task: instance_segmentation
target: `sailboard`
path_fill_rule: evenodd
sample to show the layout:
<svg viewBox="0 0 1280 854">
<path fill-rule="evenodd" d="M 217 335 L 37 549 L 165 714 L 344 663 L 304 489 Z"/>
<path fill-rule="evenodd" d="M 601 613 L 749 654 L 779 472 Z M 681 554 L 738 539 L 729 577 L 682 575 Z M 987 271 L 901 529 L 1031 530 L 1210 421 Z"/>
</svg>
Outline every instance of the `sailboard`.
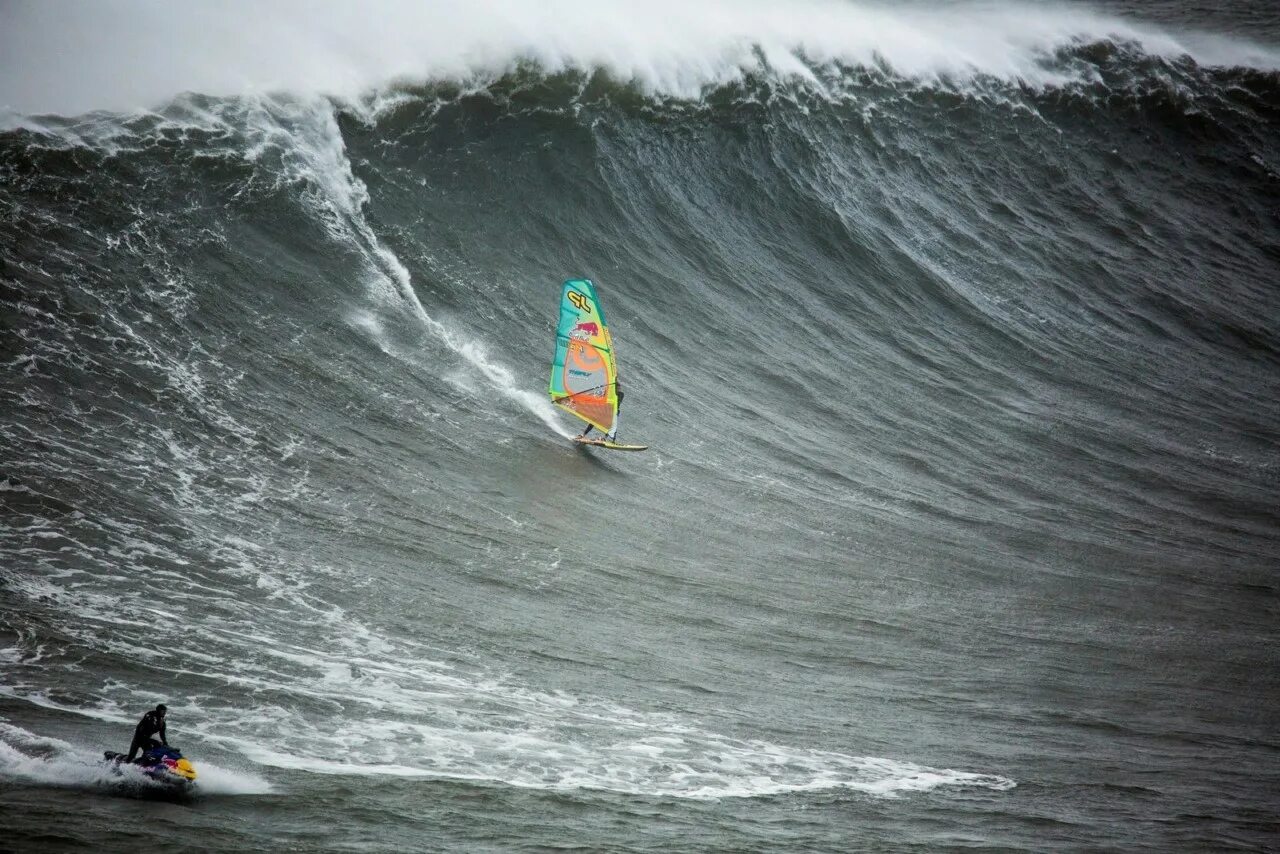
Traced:
<svg viewBox="0 0 1280 854">
<path fill-rule="evenodd" d="M 604 311 L 594 284 L 589 279 L 570 279 L 563 282 L 549 392 L 553 403 L 604 433 L 609 438 L 598 440 L 578 437 L 578 443 L 616 450 L 644 450 L 648 446 L 620 444 L 614 440 L 617 432 L 619 399 L 617 362 Z"/>
<path fill-rule="evenodd" d="M 628 444 L 615 442 L 604 439 L 596 439 L 580 436 L 577 436 L 572 439 L 576 444 L 596 446 L 606 448 L 611 450 L 632 451 L 640 451 L 648 449 L 647 445 Z"/>
</svg>

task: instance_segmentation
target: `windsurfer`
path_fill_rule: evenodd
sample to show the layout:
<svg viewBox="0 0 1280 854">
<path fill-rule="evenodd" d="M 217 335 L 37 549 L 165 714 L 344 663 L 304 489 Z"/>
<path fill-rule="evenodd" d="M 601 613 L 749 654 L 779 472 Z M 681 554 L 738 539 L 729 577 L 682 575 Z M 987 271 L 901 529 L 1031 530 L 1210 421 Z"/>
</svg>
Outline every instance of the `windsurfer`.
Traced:
<svg viewBox="0 0 1280 854">
<path fill-rule="evenodd" d="M 613 441 L 616 437 L 619 417 L 624 395 L 620 382 L 615 381 L 615 388 L 617 396 L 617 409 L 615 413 L 613 428 L 606 435 L 606 440 Z M 580 438 L 584 438 L 590 433 L 593 428 L 592 424 L 588 423 L 584 431 L 580 434 Z"/>
</svg>

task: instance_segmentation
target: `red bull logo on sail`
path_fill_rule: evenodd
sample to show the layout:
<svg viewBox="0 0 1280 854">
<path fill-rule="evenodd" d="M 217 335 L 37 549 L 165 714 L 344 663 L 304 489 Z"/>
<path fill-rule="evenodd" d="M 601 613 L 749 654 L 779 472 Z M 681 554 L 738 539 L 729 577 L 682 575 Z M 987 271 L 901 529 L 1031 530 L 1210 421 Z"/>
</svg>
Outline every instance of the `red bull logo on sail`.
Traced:
<svg viewBox="0 0 1280 854">
<path fill-rule="evenodd" d="M 594 336 L 599 336 L 600 332 L 599 325 L 595 322 L 580 322 L 570 331 L 570 337 L 579 340 L 585 340 Z"/>
</svg>

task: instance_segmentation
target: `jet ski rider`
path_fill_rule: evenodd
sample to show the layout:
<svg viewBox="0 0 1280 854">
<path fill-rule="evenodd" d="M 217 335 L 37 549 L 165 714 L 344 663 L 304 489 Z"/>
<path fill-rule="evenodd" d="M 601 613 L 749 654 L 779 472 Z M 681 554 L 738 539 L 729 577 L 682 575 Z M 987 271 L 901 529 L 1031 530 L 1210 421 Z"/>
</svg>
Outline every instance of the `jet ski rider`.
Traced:
<svg viewBox="0 0 1280 854">
<path fill-rule="evenodd" d="M 147 712 L 137 724 L 126 762 L 133 762 L 136 754 L 140 751 L 144 752 L 152 747 L 154 741 L 167 747 L 165 719 L 167 708 L 164 704 L 158 704 L 154 710 Z"/>
</svg>

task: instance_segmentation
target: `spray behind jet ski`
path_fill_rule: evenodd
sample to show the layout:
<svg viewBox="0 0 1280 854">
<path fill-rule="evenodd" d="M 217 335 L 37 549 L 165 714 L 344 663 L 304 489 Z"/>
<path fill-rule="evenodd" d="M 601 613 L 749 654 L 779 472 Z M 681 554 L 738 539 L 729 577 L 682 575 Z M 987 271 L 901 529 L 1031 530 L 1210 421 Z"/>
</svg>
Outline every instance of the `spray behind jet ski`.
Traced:
<svg viewBox="0 0 1280 854">
<path fill-rule="evenodd" d="M 128 766 L 136 766 L 146 778 L 176 793 L 184 794 L 192 791 L 195 785 L 197 774 L 193 764 L 174 746 L 158 745 L 147 749 L 132 763 L 128 762 L 126 754 L 110 751 L 104 751 L 104 759 L 115 773 L 123 777 Z"/>
</svg>

